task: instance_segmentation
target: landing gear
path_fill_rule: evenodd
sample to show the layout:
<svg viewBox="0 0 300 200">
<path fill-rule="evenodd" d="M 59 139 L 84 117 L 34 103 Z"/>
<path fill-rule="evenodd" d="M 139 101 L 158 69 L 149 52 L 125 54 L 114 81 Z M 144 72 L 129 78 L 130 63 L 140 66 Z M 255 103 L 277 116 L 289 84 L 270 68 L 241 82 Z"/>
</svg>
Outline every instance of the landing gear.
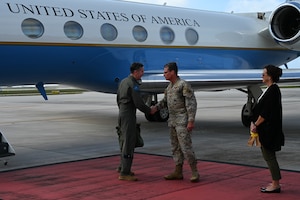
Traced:
<svg viewBox="0 0 300 200">
<path fill-rule="evenodd" d="M 166 108 L 162 109 L 158 111 L 153 115 L 149 114 L 145 114 L 145 118 L 149 121 L 154 122 L 163 122 L 167 121 L 169 116 L 168 110 L 169 109 Z"/>
<path fill-rule="evenodd" d="M 160 110 L 154 114 L 155 121 L 162 122 L 163 122 L 167 121 L 169 117 L 169 113 L 167 108 L 164 108 Z"/>
<path fill-rule="evenodd" d="M 249 114 L 249 109 L 246 107 L 250 107 L 246 104 L 245 103 L 242 109 L 241 115 L 241 119 L 242 123 L 245 127 L 250 127 L 251 121 L 251 110 Z M 249 106 L 252 107 L 252 105 Z"/>
<path fill-rule="evenodd" d="M 252 86 L 248 86 L 247 91 L 240 90 L 247 93 L 248 95 L 247 103 L 243 106 L 241 114 L 241 118 L 242 124 L 246 127 L 250 127 L 251 121 L 252 111 L 257 102 L 259 97 L 262 93 L 262 91 L 259 85 L 254 85 Z"/>
<path fill-rule="evenodd" d="M 158 111 L 153 115 L 147 114 L 145 114 L 145 118 L 149 121 L 154 122 L 164 122 L 168 120 L 169 116 L 168 109 L 166 108 L 164 108 Z M 157 94 L 153 94 L 155 95 L 150 95 L 144 96 L 145 101 L 147 105 L 151 106 L 156 104 L 158 101 Z"/>
</svg>

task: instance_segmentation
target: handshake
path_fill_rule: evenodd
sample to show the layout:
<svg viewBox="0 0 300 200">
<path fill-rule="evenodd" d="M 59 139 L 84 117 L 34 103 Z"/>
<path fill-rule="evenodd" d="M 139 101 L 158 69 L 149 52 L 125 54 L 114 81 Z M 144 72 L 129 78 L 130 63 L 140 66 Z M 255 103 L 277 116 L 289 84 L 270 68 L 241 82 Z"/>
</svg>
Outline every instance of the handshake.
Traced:
<svg viewBox="0 0 300 200">
<path fill-rule="evenodd" d="M 151 115 L 155 114 L 158 110 L 157 106 L 154 105 L 150 107 L 151 109 L 150 115 L 151 113 Z"/>
</svg>

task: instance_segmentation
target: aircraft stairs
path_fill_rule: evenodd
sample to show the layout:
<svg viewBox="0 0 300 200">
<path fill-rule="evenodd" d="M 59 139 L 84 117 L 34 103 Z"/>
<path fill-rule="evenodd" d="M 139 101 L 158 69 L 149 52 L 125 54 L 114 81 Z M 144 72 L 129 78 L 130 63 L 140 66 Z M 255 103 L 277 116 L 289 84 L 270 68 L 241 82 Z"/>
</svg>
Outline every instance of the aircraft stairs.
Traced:
<svg viewBox="0 0 300 200">
<path fill-rule="evenodd" d="M 13 156 L 15 155 L 15 152 L 13 148 L 3 134 L 0 131 L 0 161 L 1 159 L 4 163 L 4 165 L 7 165 L 8 161 L 7 161 L 6 157 Z M 3 158 L 5 159 L 2 159 Z"/>
</svg>

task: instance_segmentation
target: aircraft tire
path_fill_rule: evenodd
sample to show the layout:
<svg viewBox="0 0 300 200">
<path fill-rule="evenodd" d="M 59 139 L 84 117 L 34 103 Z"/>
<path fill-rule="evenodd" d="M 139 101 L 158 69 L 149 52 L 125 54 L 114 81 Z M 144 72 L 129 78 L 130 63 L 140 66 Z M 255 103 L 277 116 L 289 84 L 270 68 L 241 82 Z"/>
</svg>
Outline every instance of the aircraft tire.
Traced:
<svg viewBox="0 0 300 200">
<path fill-rule="evenodd" d="M 167 108 L 164 108 L 160 110 L 154 114 L 155 121 L 162 122 L 163 122 L 167 121 L 169 117 L 169 113 Z"/>
<path fill-rule="evenodd" d="M 162 109 L 157 112 L 153 115 L 149 114 L 150 115 L 146 114 L 145 113 L 145 117 L 148 121 L 152 122 L 156 121 L 154 122 L 164 122 L 168 120 L 169 116 L 168 110 L 169 109 L 166 108 Z"/>
<path fill-rule="evenodd" d="M 150 114 L 145 114 L 145 118 L 150 122 L 152 122 L 156 121 L 155 116 Z"/>
<path fill-rule="evenodd" d="M 245 127 L 250 127 L 251 120 L 250 116 L 246 115 L 244 115 L 244 110 L 246 109 L 246 105 L 245 103 L 242 109 L 241 115 L 241 119 L 242 123 Z"/>
</svg>

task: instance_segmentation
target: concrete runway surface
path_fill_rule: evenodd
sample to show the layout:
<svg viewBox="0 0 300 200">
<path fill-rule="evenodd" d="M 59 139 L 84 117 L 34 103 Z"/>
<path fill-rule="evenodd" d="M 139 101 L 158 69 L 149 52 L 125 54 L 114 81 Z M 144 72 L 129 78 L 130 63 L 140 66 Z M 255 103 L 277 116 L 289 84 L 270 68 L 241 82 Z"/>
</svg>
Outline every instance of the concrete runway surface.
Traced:
<svg viewBox="0 0 300 200">
<path fill-rule="evenodd" d="M 16 151 L 16 156 L 0 158 L 3 162 L 8 159 L 8 165 L 0 164 L 0 171 L 4 171 L 86 159 L 118 154 L 118 143 L 115 128 L 117 120 L 118 111 L 115 99 L 116 95 L 91 92 L 85 92 L 81 94 L 50 95 L 48 101 L 44 101 L 41 96 L 14 96 L 0 97 L 0 130 L 6 137 Z M 259 148 L 246 146 L 250 131 L 241 124 L 241 110 L 246 101 L 246 94 L 235 90 L 228 90 L 220 92 L 196 92 L 198 104 L 196 127 L 193 133 L 193 144 L 198 160 L 221 162 L 262 167 L 266 167 Z M 286 144 L 278 154 L 278 160 L 281 168 L 287 170 L 300 171 L 300 116 L 299 112 L 300 104 L 300 88 L 283 88 L 282 93 L 284 125 Z M 136 152 L 171 156 L 167 122 L 148 122 L 144 117 L 143 113 L 137 112 L 138 120 L 141 124 L 142 133 L 145 143 L 144 148 L 137 148 Z"/>
</svg>

